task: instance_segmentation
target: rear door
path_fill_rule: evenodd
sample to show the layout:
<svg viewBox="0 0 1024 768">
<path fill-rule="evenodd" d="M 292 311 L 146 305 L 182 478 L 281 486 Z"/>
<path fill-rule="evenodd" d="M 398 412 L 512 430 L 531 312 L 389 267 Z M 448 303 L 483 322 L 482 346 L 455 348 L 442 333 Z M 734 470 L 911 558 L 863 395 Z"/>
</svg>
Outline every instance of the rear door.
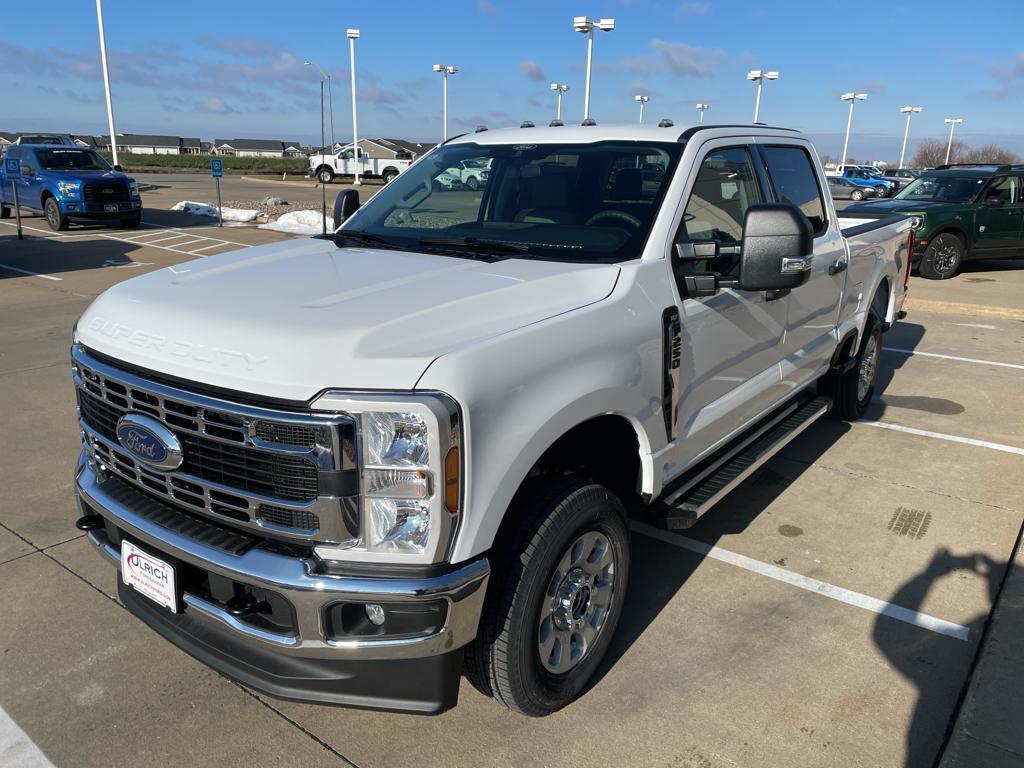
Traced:
<svg viewBox="0 0 1024 768">
<path fill-rule="evenodd" d="M 1001 256 L 1016 255 L 1022 251 L 1021 235 L 1024 218 L 1024 193 L 1021 175 L 999 175 L 992 179 L 982 195 L 976 218 L 975 242 L 974 255 Z"/>
<path fill-rule="evenodd" d="M 667 474 L 671 476 L 685 468 L 701 451 L 720 442 L 756 418 L 785 396 L 779 373 L 781 346 L 786 325 L 788 297 L 782 296 L 771 300 L 763 293 L 724 287 L 714 296 L 690 298 L 677 281 L 677 299 L 680 318 L 680 395 L 675 411 L 675 451 Z M 767 199 L 767 190 L 757 169 L 755 152 L 747 141 L 723 138 L 703 145 L 675 238 L 675 243 L 716 243 L 727 248 L 740 245 L 746 208 Z M 685 274 L 714 272 L 727 279 L 738 277 L 739 257 L 730 255 L 682 264 Z"/>
<path fill-rule="evenodd" d="M 822 191 L 825 181 L 819 176 L 808 145 L 785 145 L 766 142 L 758 145 L 775 202 L 792 203 L 808 217 L 814 228 L 814 257 L 810 276 L 805 284 L 790 291 L 783 349 L 781 377 L 784 385 L 793 391 L 812 381 L 830 361 L 836 344 L 835 332 L 840 304 L 845 286 L 847 262 L 846 247 L 838 228 L 829 218 L 833 208 L 827 204 Z"/>
</svg>

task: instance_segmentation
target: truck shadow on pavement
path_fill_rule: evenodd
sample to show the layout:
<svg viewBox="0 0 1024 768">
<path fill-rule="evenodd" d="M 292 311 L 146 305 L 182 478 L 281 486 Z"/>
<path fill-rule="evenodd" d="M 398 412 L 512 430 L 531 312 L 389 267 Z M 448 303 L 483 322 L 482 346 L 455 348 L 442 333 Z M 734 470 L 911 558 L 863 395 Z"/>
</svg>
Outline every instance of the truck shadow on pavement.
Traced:
<svg viewBox="0 0 1024 768">
<path fill-rule="evenodd" d="M 143 268 L 148 263 L 134 261 L 129 254 L 142 248 L 141 245 L 108 239 L 84 240 L 71 243 L 32 237 L 19 242 L 16 238 L 5 238 L 2 259 L 4 265 L 38 274 L 49 275 L 102 268 L 120 268 L 134 271 Z M 0 281 L 16 278 L 29 279 L 23 273 L 0 268 Z"/>
<path fill-rule="evenodd" d="M 976 656 L 980 650 L 982 636 L 1007 571 L 1007 562 L 997 562 L 983 552 L 957 555 L 942 547 L 937 551 L 925 569 L 904 583 L 889 599 L 892 604 L 915 611 L 920 611 L 932 587 L 946 578 L 966 578 L 965 574 L 975 574 L 984 580 L 990 608 L 963 625 L 969 630 L 968 642 L 879 615 L 875 621 L 872 634 L 874 642 L 892 667 L 916 688 L 918 697 L 906 733 L 905 768 L 932 768 L 952 726 Z"/>
</svg>

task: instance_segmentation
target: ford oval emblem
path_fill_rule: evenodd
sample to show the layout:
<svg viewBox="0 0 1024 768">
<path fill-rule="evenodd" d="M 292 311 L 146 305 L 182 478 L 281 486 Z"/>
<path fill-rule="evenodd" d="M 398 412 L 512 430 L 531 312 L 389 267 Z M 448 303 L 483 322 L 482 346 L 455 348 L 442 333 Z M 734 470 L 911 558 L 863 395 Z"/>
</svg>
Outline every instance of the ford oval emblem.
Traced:
<svg viewBox="0 0 1024 768">
<path fill-rule="evenodd" d="M 174 470 L 181 466 L 183 459 L 182 448 L 177 436 L 158 421 L 145 415 L 136 413 L 127 413 L 118 421 L 116 432 L 119 443 L 131 456 L 152 467 L 164 470 Z"/>
</svg>

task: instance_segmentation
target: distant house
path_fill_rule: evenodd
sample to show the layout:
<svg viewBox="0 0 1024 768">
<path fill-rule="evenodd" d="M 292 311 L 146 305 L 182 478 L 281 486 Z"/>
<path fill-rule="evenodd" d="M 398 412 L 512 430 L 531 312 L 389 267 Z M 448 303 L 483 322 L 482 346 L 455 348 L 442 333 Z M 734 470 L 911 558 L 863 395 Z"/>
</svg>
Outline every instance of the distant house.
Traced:
<svg viewBox="0 0 1024 768">
<path fill-rule="evenodd" d="M 285 140 L 283 143 L 283 152 L 285 157 L 303 157 L 305 154 L 300 142 L 294 141 L 290 142 Z"/>
<path fill-rule="evenodd" d="M 201 154 L 201 149 L 202 141 L 198 138 L 181 138 L 181 154 Z"/>
<path fill-rule="evenodd" d="M 379 138 L 374 141 L 384 146 L 397 152 L 403 150 L 411 155 L 414 160 L 434 148 L 435 144 L 424 142 L 415 142 L 402 139 L 386 138 Z"/>
<path fill-rule="evenodd" d="M 97 137 L 86 135 L 73 135 L 72 137 L 75 144 L 81 147 L 95 149 L 99 148 Z"/>
<path fill-rule="evenodd" d="M 258 157 L 269 158 L 285 156 L 285 144 L 280 140 L 252 139 L 215 139 L 213 149 L 217 154 L 241 157 Z"/>
<path fill-rule="evenodd" d="M 433 148 L 434 144 L 412 142 L 398 139 L 375 138 L 371 139 L 359 139 L 360 152 L 366 157 L 376 159 L 394 159 L 398 158 L 415 160 L 421 155 Z M 329 153 L 334 154 L 345 148 L 351 147 L 351 142 L 336 142 Z"/>
<path fill-rule="evenodd" d="M 181 153 L 181 137 L 171 136 L 132 134 L 117 134 L 117 144 L 119 152 L 131 154 L 166 155 L 175 155 Z"/>
<path fill-rule="evenodd" d="M 14 143 L 18 136 L 16 133 L 6 132 L 0 132 L 0 149 L 6 148 L 8 146 Z"/>
<path fill-rule="evenodd" d="M 200 153 L 206 155 L 212 154 L 212 142 L 202 141 L 200 143 Z"/>
</svg>

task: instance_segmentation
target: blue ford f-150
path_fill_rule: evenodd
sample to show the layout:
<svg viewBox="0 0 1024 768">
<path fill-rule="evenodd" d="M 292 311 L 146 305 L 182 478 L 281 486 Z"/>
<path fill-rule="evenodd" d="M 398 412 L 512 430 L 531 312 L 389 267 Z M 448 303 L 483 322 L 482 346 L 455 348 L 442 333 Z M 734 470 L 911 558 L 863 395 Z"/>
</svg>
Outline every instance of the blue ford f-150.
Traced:
<svg viewBox="0 0 1024 768">
<path fill-rule="evenodd" d="M 21 178 L 13 179 L 0 167 L 0 218 L 9 218 L 14 201 L 12 183 L 17 185 L 18 201 L 20 206 L 42 211 L 50 228 L 58 231 L 67 229 L 70 220 L 113 220 L 125 227 L 137 227 L 141 221 L 142 205 L 137 183 L 117 167 L 113 167 L 94 149 L 54 145 L 22 145 L 9 146 L 4 157 L 20 160 Z"/>
</svg>

